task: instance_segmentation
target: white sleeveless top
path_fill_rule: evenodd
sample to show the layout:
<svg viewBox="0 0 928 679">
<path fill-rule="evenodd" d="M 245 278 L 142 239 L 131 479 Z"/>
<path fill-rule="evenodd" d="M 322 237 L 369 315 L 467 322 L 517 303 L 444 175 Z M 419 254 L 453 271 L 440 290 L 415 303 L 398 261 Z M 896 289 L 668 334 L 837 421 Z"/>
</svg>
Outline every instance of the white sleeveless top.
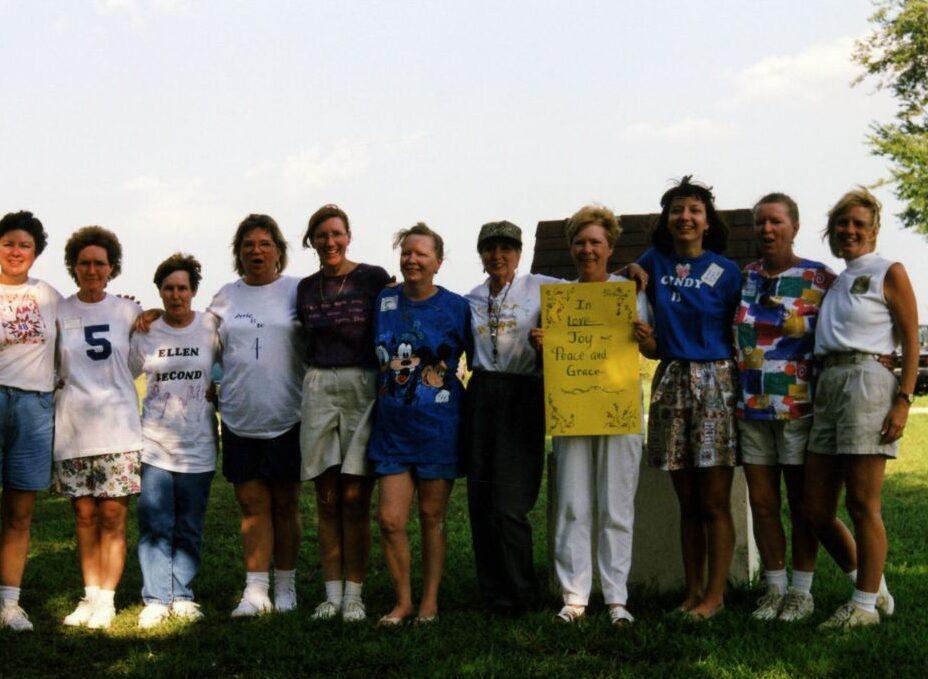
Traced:
<svg viewBox="0 0 928 679">
<path fill-rule="evenodd" d="M 893 332 L 893 322 L 885 300 L 883 288 L 886 272 L 894 262 L 884 259 L 872 252 L 851 260 L 824 297 L 815 333 L 815 355 L 822 355 L 833 352 L 847 352 L 854 351 L 873 354 L 888 354 L 893 352 L 897 345 Z"/>
</svg>

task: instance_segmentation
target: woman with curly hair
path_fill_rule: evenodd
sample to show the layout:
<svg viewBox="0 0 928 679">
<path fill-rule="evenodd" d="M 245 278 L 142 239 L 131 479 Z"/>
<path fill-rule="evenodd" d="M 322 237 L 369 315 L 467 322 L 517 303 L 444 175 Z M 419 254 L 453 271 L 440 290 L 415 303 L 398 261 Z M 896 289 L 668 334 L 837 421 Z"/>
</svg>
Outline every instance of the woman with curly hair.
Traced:
<svg viewBox="0 0 928 679">
<path fill-rule="evenodd" d="M 131 328 L 140 310 L 135 303 L 106 293 L 107 284 L 121 272 L 122 249 L 114 233 L 99 226 L 87 226 L 73 233 L 65 247 L 65 265 L 78 286 L 78 292 L 60 303 L 58 311 L 60 389 L 55 403 L 54 489 L 71 500 L 75 516 L 78 554 L 86 593 L 73 612 L 64 619 L 65 625 L 108 628 L 115 616 L 114 594 L 124 569 L 126 549 L 126 523 L 129 498 L 140 492 L 140 451 L 143 447 L 136 392 L 128 361 Z"/>
</svg>

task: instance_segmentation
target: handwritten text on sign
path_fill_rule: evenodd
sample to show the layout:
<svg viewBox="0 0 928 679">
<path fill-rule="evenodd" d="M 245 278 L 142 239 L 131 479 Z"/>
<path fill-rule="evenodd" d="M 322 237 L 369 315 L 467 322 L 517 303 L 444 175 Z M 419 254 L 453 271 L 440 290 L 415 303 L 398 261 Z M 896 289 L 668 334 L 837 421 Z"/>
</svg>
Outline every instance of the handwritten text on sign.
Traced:
<svg viewBox="0 0 928 679">
<path fill-rule="evenodd" d="M 547 434 L 555 436 L 629 434 L 641 433 L 641 406 L 639 380 L 639 352 L 633 334 L 633 321 L 637 318 L 635 285 L 630 282 L 606 282 L 545 285 L 541 286 L 542 324 L 544 330 L 543 359 Z"/>
</svg>

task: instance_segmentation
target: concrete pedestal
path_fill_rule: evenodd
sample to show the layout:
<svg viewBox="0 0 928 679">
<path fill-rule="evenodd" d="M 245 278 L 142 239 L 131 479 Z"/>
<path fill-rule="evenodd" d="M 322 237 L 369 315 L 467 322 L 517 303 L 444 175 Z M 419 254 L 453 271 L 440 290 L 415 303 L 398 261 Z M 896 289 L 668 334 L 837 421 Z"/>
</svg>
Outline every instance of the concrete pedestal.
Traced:
<svg viewBox="0 0 928 679">
<path fill-rule="evenodd" d="M 630 584 L 642 585 L 661 591 L 682 588 L 684 583 L 680 538 L 679 510 L 669 473 L 649 467 L 643 459 L 635 505 L 636 509 L 632 562 Z M 746 484 L 742 468 L 735 471 L 731 500 L 731 508 L 736 534 L 736 545 L 729 580 L 734 583 L 745 583 L 757 575 L 760 567 L 759 556 L 753 537 L 752 522 Z M 554 514 L 557 492 L 554 481 L 556 473 L 556 460 L 552 452 L 548 454 L 548 505 L 547 509 L 549 584 L 555 592 L 560 593 L 553 568 Z"/>
</svg>

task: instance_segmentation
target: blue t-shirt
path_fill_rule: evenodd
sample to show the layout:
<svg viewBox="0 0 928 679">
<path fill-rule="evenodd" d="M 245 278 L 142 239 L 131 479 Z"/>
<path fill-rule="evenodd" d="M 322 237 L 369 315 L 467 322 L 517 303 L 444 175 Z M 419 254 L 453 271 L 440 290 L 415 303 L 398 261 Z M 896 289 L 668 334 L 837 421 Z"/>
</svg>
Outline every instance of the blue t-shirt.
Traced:
<svg viewBox="0 0 928 679">
<path fill-rule="evenodd" d="M 731 322 L 740 299 L 741 273 L 736 263 L 714 252 L 705 251 L 697 258 L 682 257 L 672 254 L 664 254 L 651 247 L 636 262 L 647 271 L 650 277 L 646 293 L 654 311 L 658 351 L 661 358 L 697 361 L 710 361 L 733 358 L 733 345 Z"/>
<path fill-rule="evenodd" d="M 368 456 L 372 461 L 429 464 L 457 464 L 460 446 L 460 425 L 463 387 L 457 376 L 457 369 L 462 353 L 473 356 L 470 306 L 465 298 L 440 287 L 432 297 L 422 301 L 409 300 L 403 293 L 401 286 L 382 290 L 375 303 L 374 342 L 379 364 L 378 386 L 373 428 L 368 447 Z"/>
</svg>

